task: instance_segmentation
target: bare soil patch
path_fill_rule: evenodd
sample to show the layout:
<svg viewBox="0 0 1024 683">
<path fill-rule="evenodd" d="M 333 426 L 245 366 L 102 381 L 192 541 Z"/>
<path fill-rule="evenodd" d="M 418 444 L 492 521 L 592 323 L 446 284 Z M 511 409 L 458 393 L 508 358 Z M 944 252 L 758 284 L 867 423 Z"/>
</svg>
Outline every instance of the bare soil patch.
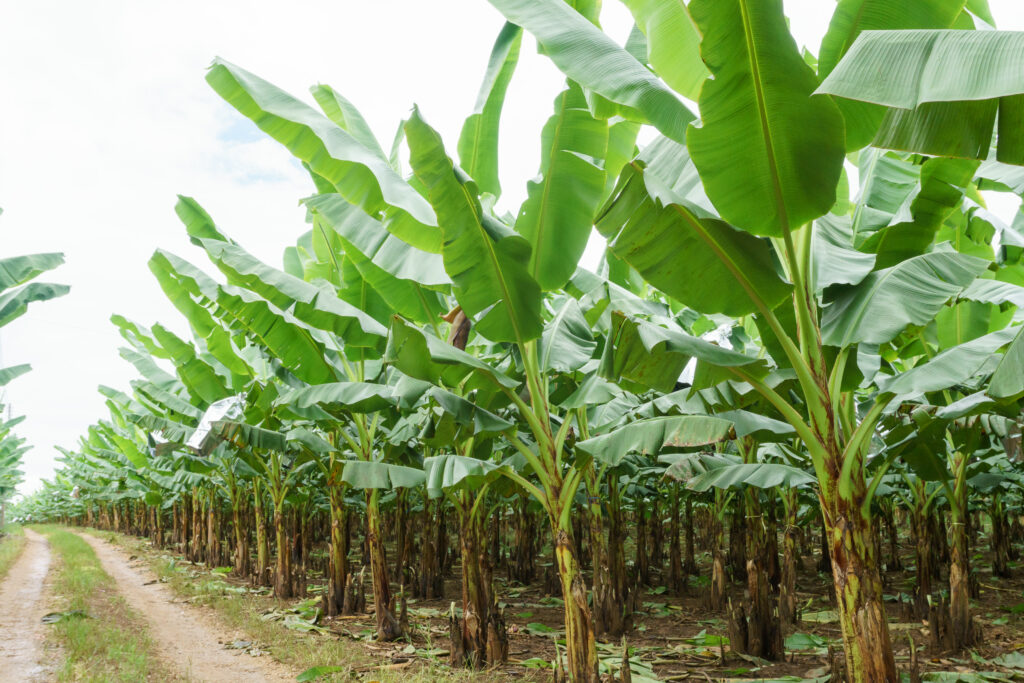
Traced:
<svg viewBox="0 0 1024 683">
<path fill-rule="evenodd" d="M 43 536 L 29 529 L 25 529 L 26 543 L 24 550 L 0 585 L 0 644 L 0 681 L 41 681 L 46 679 L 46 671 L 42 663 L 42 648 L 44 633 L 41 619 L 45 611 L 43 596 L 45 580 L 49 569 L 51 557 L 47 541 Z"/>
</svg>

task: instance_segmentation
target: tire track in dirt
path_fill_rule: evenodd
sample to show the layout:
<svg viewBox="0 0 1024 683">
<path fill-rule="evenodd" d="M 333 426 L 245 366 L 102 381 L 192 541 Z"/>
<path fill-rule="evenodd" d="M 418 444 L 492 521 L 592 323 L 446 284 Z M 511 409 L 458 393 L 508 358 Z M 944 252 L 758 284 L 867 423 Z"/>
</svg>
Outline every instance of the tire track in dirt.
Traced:
<svg viewBox="0 0 1024 683">
<path fill-rule="evenodd" d="M 0 682 L 32 682 L 45 680 L 46 672 L 41 661 L 42 645 L 44 634 L 41 621 L 45 608 L 42 596 L 51 558 L 48 541 L 43 536 L 29 529 L 24 529 L 26 544 L 20 556 L 0 584 Z"/>
<path fill-rule="evenodd" d="M 296 674 L 268 656 L 257 658 L 224 649 L 218 642 L 218 634 L 224 642 L 232 639 L 225 628 L 193 606 L 175 601 L 175 596 L 168 587 L 155 581 L 155 577 L 149 570 L 130 566 L 128 557 L 121 550 L 110 544 L 88 534 L 78 534 L 95 550 L 103 568 L 115 581 L 119 590 L 131 608 L 145 619 L 160 657 L 169 667 L 189 676 L 189 680 L 215 683 L 226 682 L 294 681 Z"/>
</svg>

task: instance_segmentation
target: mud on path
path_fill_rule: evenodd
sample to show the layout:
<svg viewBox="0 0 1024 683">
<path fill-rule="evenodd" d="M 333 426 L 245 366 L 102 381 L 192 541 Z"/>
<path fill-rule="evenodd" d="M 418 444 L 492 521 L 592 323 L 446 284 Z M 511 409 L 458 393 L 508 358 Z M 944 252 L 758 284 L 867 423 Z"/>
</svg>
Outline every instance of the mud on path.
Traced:
<svg viewBox="0 0 1024 683">
<path fill-rule="evenodd" d="M 42 597 L 51 557 L 48 543 L 43 536 L 29 529 L 24 529 L 26 544 L 20 556 L 0 584 L 0 671 L 0 681 L 45 681 L 46 671 L 41 663 L 42 646 L 44 635 L 41 619 L 45 611 L 45 605 Z"/>
<path fill-rule="evenodd" d="M 156 581 L 156 577 L 147 568 L 131 566 L 128 556 L 115 546 L 87 534 L 78 534 L 95 550 L 103 568 L 115 581 L 119 590 L 131 608 L 146 620 L 159 657 L 173 670 L 179 670 L 193 681 L 224 682 L 294 681 L 296 674 L 269 657 L 256 658 L 240 652 L 226 650 L 217 640 L 230 641 L 236 636 L 193 606 L 175 601 L 175 596 L 168 587 Z"/>
</svg>

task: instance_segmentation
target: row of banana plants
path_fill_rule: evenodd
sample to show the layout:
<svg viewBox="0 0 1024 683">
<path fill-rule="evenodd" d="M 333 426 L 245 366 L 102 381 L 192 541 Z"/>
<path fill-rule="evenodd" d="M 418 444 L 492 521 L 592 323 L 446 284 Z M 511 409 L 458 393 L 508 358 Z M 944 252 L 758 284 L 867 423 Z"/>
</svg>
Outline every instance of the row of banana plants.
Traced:
<svg viewBox="0 0 1024 683">
<path fill-rule="evenodd" d="M 103 387 L 110 411 L 63 459 L 64 468 L 33 503 L 49 514 L 90 515 L 94 504 L 133 500 L 148 529 L 190 526 L 214 558 L 221 534 L 204 532 L 228 504 L 235 568 L 244 572 L 251 558 L 246 518 L 272 519 L 272 535 L 255 523 L 257 572 L 282 597 L 294 591 L 291 564 L 318 511 L 329 518 L 328 601 L 341 610 L 349 599 L 350 517 L 361 519 L 379 638 L 392 640 L 403 633 L 384 541 L 418 505 L 427 517 L 453 512 L 457 521 L 463 593 L 460 635 L 467 661 L 478 666 L 502 657 L 501 619 L 493 584 L 488 522 L 528 500 L 540 509 L 565 610 L 565 666 L 572 681 L 598 680 L 597 631 L 622 631 L 627 599 L 622 541 L 627 494 L 636 520 L 648 520 L 647 505 L 670 511 L 677 530 L 681 502 L 674 483 L 639 494 L 636 473 L 649 468 L 708 497 L 713 596 L 727 592 L 722 527 L 742 517 L 745 594 L 741 647 L 766 658 L 781 656 L 778 620 L 795 616 L 795 563 L 770 580 L 780 525 L 791 557 L 800 523 L 820 517 L 842 628 L 847 676 L 854 681 L 897 681 L 882 592 L 878 517 L 913 514 L 920 531 L 949 515 L 949 639 L 957 648 L 977 637 L 969 612 L 971 483 L 998 509 L 1000 487 L 1013 487 L 1024 379 L 1022 234 L 988 212 L 981 190 L 1022 193 L 1020 34 L 973 29 L 994 23 L 984 0 L 933 0 L 896 7 L 886 0 L 840 0 L 817 55 L 797 49 L 779 0 L 625 1 L 637 24 L 624 47 L 601 31 L 599 1 L 490 0 L 507 20 L 494 45 L 476 104 L 451 147 L 416 107 L 384 146 L 351 102 L 327 85 L 311 89 L 319 110 L 228 61 L 215 59 L 206 80 L 231 106 L 291 152 L 311 176 L 306 230 L 276 269 L 250 255 L 190 197 L 175 207 L 190 237 L 220 273 L 219 280 L 177 255 L 158 249 L 149 268 L 190 327 L 188 336 L 114 317 L 127 343 L 121 354 L 141 372 L 130 393 Z M 503 211 L 497 149 L 502 106 L 526 31 L 567 78 L 540 136 L 540 169 L 515 213 Z M 594 227 L 608 242 L 598 273 L 578 267 Z M 816 514 L 800 516 L 805 493 Z"/>
<path fill-rule="evenodd" d="M 70 290 L 66 285 L 34 281 L 39 275 L 64 263 L 64 256 L 59 253 L 39 253 L 0 259 L 0 329 L 25 313 L 30 304 L 62 296 Z M 0 414 L 7 413 L 0 423 L 0 534 L 6 523 L 7 507 L 17 488 L 23 482 L 22 458 L 30 448 L 25 439 L 14 434 L 13 428 L 25 420 L 24 416 L 12 417 L 10 409 L 0 402 Z M 0 393 L 7 384 L 31 370 L 29 363 L 0 368 Z"/>
</svg>

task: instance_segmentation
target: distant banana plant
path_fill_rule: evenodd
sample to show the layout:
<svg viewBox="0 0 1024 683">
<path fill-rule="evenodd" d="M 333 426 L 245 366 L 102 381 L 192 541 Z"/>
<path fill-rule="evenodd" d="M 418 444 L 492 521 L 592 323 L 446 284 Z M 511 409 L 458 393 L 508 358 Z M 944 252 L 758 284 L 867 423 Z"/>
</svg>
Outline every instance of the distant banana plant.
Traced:
<svg viewBox="0 0 1024 683">
<path fill-rule="evenodd" d="M 64 263 L 63 253 L 42 253 L 0 259 L 0 329 L 25 313 L 31 303 L 48 300 L 66 294 L 70 288 L 65 285 L 32 281 L 39 275 Z M 22 456 L 31 446 L 25 445 L 24 440 L 10 435 L 10 429 L 24 418 L 8 419 L 0 428 L 2 435 L 0 439 L 0 531 L 5 525 L 7 504 L 21 481 L 23 474 L 19 468 Z M 0 368 L 0 387 L 6 386 L 9 382 L 31 370 L 28 364 Z M 0 412 L 4 406 L 0 403 Z"/>
</svg>

